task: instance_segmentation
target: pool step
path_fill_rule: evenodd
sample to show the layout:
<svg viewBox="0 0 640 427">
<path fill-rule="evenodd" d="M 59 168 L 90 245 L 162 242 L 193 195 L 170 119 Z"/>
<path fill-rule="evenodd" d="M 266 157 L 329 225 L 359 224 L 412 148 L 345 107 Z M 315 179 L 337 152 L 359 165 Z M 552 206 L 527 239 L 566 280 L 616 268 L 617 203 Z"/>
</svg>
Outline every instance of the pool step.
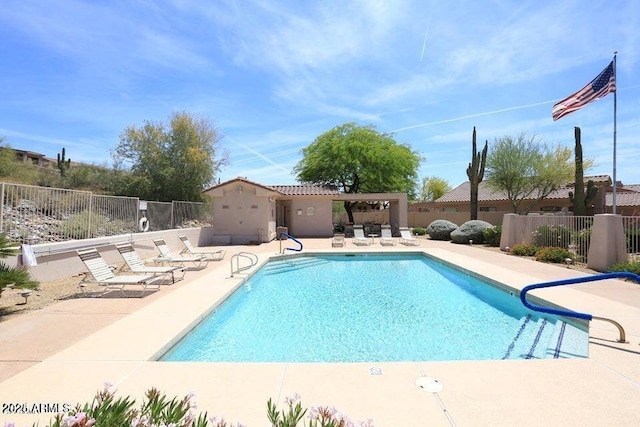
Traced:
<svg viewBox="0 0 640 427">
<path fill-rule="evenodd" d="M 503 359 L 519 359 L 540 358 L 544 357 L 547 346 L 546 344 L 553 333 L 552 326 L 548 320 L 544 318 L 534 318 L 530 315 L 525 316 L 527 317 L 522 318 L 519 329 L 504 354 Z"/>
<path fill-rule="evenodd" d="M 560 320 L 555 321 L 544 318 L 534 319 L 530 314 L 522 318 L 519 328 L 502 359 L 532 359 L 588 357 L 588 333 L 570 324 Z"/>
<path fill-rule="evenodd" d="M 300 257 L 298 258 L 283 260 L 273 261 L 266 264 L 261 270 L 265 274 L 278 274 L 300 269 L 323 265 L 331 261 L 313 257 Z"/>
<path fill-rule="evenodd" d="M 580 329 L 568 323 L 561 321 L 557 321 L 555 327 L 554 332 L 549 341 L 545 353 L 545 358 L 565 358 L 588 357 L 588 332 Z"/>
</svg>

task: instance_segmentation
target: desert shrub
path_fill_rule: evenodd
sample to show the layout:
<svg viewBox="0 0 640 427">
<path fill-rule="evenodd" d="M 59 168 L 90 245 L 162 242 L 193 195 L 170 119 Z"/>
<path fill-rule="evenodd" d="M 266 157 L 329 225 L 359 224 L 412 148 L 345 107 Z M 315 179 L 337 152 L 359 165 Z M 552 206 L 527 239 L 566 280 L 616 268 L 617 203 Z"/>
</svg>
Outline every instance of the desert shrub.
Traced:
<svg viewBox="0 0 640 427">
<path fill-rule="evenodd" d="M 625 230 L 626 241 L 627 253 L 636 253 L 640 252 L 640 228 L 629 228 Z"/>
<path fill-rule="evenodd" d="M 486 228 L 483 232 L 484 240 L 486 244 L 492 247 L 499 247 L 500 245 L 502 226 L 493 226 L 495 227 Z"/>
<path fill-rule="evenodd" d="M 484 237 L 483 233 L 485 229 L 493 227 L 493 225 L 485 221 L 479 220 L 470 220 L 461 225 L 459 228 L 451 232 L 450 236 L 453 243 L 464 244 L 470 243 L 472 241 L 476 244 L 480 244 L 484 242 Z"/>
<path fill-rule="evenodd" d="M 457 224 L 447 220 L 440 219 L 434 221 L 428 226 L 426 230 L 430 238 L 434 240 L 442 240 L 446 241 L 451 240 L 450 233 L 458 228 Z"/>
<path fill-rule="evenodd" d="M 580 259 L 585 260 L 588 254 L 592 230 L 590 228 L 586 229 L 583 229 L 576 232 L 574 236 L 575 246 L 576 252 Z"/>
<path fill-rule="evenodd" d="M 554 263 L 564 263 L 568 259 L 574 260 L 574 255 L 566 249 L 559 247 L 543 247 L 538 250 L 535 255 L 535 259 L 538 261 Z"/>
<path fill-rule="evenodd" d="M 530 244 L 515 244 L 509 251 L 511 255 L 520 256 L 535 256 L 535 255 L 539 248 L 537 246 Z"/>
<path fill-rule="evenodd" d="M 536 229 L 533 234 L 534 240 L 534 244 L 539 247 L 560 247 L 566 249 L 568 248 L 571 241 L 571 230 L 567 227 L 563 225 L 543 225 Z"/>
<path fill-rule="evenodd" d="M 89 211 L 85 211 L 78 214 L 73 215 L 60 224 L 59 229 L 60 234 L 67 238 L 76 239 L 80 239 L 96 237 L 97 231 L 105 229 L 108 219 L 107 217 L 97 214 L 93 214 Z"/>
<path fill-rule="evenodd" d="M 420 227 L 413 227 L 412 229 L 412 233 L 415 235 L 421 235 L 419 236 L 426 235 L 427 231 L 426 228 Z"/>
<path fill-rule="evenodd" d="M 629 272 L 635 274 L 640 275 L 640 262 L 636 261 L 637 262 L 623 262 L 617 263 L 609 267 L 609 272 Z"/>
</svg>

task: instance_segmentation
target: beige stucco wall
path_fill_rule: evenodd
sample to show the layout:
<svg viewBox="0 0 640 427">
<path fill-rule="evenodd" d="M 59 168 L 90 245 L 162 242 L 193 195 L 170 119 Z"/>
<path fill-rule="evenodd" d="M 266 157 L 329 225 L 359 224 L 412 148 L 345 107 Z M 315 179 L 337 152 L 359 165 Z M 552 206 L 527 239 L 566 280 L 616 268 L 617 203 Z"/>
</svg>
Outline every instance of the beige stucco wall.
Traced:
<svg viewBox="0 0 640 427">
<path fill-rule="evenodd" d="M 205 246 L 210 245 L 213 237 L 213 228 L 203 228 L 168 230 L 153 232 L 127 234 L 97 238 L 40 244 L 32 246 L 37 260 L 37 266 L 28 268 L 33 279 L 42 282 L 52 281 L 87 272 L 87 269 L 78 256 L 75 250 L 95 247 L 108 264 L 122 265 L 124 261 L 115 247 L 115 244 L 128 242 L 132 243 L 138 254 L 142 259 L 148 259 L 161 255 L 153 242 L 154 239 L 163 239 L 175 254 L 179 253 L 184 247 L 178 236 L 186 235 L 195 246 Z M 22 265 L 20 256 L 2 260 L 10 266 Z"/>
<path fill-rule="evenodd" d="M 289 234 L 298 237 L 331 237 L 333 232 L 332 209 L 332 201 L 331 197 L 320 198 L 318 195 L 313 197 L 296 197 L 291 199 L 291 214 L 289 219 L 288 230 Z"/>
<path fill-rule="evenodd" d="M 271 191 L 244 183 L 236 182 L 207 193 L 214 197 L 213 209 L 215 234 L 213 244 L 245 244 L 251 242 L 267 242 L 275 238 L 275 200 Z"/>
</svg>

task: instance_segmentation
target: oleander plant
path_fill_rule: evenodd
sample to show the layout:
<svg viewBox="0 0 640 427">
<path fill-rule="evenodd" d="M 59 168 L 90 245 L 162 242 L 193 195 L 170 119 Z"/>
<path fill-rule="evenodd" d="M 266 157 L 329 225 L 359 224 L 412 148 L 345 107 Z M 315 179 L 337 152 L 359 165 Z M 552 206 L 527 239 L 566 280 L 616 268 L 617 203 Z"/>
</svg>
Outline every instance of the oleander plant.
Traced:
<svg viewBox="0 0 640 427">
<path fill-rule="evenodd" d="M 154 387 L 147 391 L 141 404 L 137 407 L 135 399 L 128 396 L 116 398 L 116 389 L 107 382 L 102 390 L 98 392 L 92 402 L 77 406 L 66 414 L 59 414 L 45 427 L 88 427 L 97 426 L 166 427 L 246 427 L 239 423 L 234 424 L 202 412 L 197 412 L 193 393 L 181 398 L 169 398 Z M 285 398 L 285 408 L 280 411 L 270 398 L 267 403 L 267 417 L 272 427 L 374 427 L 373 420 L 368 420 L 356 424 L 347 417 L 334 408 L 323 406 L 315 406 L 307 409 L 303 408 L 300 398 L 296 393 L 294 396 Z M 4 427 L 15 427 L 14 423 L 5 423 Z"/>
</svg>

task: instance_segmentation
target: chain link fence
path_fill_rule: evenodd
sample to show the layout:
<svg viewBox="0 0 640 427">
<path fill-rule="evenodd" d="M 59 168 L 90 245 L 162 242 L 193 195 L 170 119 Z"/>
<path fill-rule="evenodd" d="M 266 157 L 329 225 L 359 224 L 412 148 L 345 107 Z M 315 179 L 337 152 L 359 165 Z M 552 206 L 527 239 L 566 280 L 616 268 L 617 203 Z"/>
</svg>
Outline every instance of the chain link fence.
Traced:
<svg viewBox="0 0 640 427">
<path fill-rule="evenodd" d="M 146 210 L 140 211 L 140 199 L 133 197 L 99 195 L 91 192 L 34 186 L 1 182 L 0 187 L 0 232 L 6 234 L 11 241 L 18 243 L 34 244 L 100 237 L 147 231 L 156 231 L 169 229 L 211 226 L 213 223 L 211 203 L 203 203 L 179 201 L 167 202 L 146 202 Z M 147 222 L 140 221 L 144 217 Z"/>
</svg>

